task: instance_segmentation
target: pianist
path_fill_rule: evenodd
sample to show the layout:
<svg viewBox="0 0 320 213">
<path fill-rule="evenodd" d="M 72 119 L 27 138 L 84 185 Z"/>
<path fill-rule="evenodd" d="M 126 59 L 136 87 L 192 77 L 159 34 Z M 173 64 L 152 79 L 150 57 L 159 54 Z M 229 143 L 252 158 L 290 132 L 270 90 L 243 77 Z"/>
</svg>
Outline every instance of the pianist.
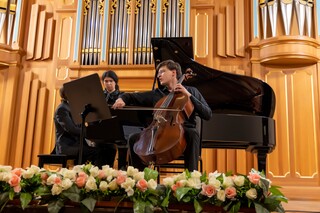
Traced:
<svg viewBox="0 0 320 213">
<path fill-rule="evenodd" d="M 132 105 L 148 107 L 153 107 L 162 97 L 167 95 L 171 92 L 179 92 L 184 94 L 189 97 L 194 106 L 194 110 L 188 120 L 185 120 L 183 127 L 185 132 L 185 136 L 187 144 L 186 148 L 184 152 L 185 168 L 189 170 L 189 171 L 198 170 L 198 159 L 200 152 L 200 139 L 198 131 L 196 129 L 196 114 L 200 116 L 202 119 L 209 120 L 212 115 L 211 109 L 199 91 L 195 87 L 185 86 L 178 83 L 178 79 L 183 75 L 179 64 L 171 60 L 167 60 L 160 63 L 157 67 L 157 77 L 164 88 L 160 89 L 158 88 L 152 91 L 135 93 L 124 93 L 118 98 L 113 106 L 114 109 L 121 108 L 127 105 Z M 132 135 L 129 139 L 129 148 L 132 165 L 140 170 L 143 170 L 145 166 L 137 154 L 133 150 L 133 146 L 139 137 L 139 133 Z"/>
<path fill-rule="evenodd" d="M 81 126 L 75 124 L 72 118 L 68 101 L 64 91 L 64 87 L 60 87 L 60 92 L 61 102 L 56 109 L 54 116 L 54 120 L 56 137 L 56 143 L 55 147 L 56 151 L 56 154 L 64 154 L 74 156 L 78 159 L 80 144 L 80 140 Z M 87 142 L 84 142 L 82 159 L 81 162 L 90 162 L 94 163 L 96 155 L 96 148 L 88 146 Z"/>
</svg>

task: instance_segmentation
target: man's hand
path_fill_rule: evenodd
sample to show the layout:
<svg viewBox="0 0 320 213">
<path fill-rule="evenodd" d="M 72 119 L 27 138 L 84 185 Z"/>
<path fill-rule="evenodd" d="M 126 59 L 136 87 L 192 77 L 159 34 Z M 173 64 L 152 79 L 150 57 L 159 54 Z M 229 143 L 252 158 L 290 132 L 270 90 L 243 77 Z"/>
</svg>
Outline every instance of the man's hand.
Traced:
<svg viewBox="0 0 320 213">
<path fill-rule="evenodd" d="M 188 97 L 192 96 L 191 95 L 185 87 L 181 84 L 177 84 L 174 91 L 176 92 L 180 92 Z"/>
<path fill-rule="evenodd" d="M 118 98 L 115 102 L 112 107 L 114 109 L 122 108 L 126 105 L 122 98 Z"/>
</svg>

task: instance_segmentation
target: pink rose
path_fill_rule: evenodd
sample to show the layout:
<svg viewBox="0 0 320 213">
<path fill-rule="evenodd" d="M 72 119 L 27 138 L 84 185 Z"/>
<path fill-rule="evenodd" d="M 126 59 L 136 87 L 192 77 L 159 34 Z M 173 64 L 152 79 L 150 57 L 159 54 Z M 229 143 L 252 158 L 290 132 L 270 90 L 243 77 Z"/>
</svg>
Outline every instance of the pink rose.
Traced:
<svg viewBox="0 0 320 213">
<path fill-rule="evenodd" d="M 12 170 L 11 173 L 16 175 L 20 177 L 21 177 L 22 173 L 22 169 L 20 168 L 16 168 Z"/>
<path fill-rule="evenodd" d="M 84 172 L 79 172 L 78 175 L 80 177 L 87 177 L 87 174 Z"/>
<path fill-rule="evenodd" d="M 47 173 L 46 172 L 42 172 L 44 173 L 41 173 L 41 179 L 46 182 L 46 181 L 48 178 L 49 177 Z"/>
<path fill-rule="evenodd" d="M 214 196 L 216 194 L 216 190 L 214 186 L 210 185 L 202 185 L 202 189 L 201 194 L 206 195 L 204 196 L 210 197 Z"/>
<path fill-rule="evenodd" d="M 60 177 L 55 177 L 54 180 L 54 184 L 61 184 L 62 181 Z"/>
<path fill-rule="evenodd" d="M 118 176 L 117 175 L 116 182 L 119 186 L 120 185 L 125 182 L 126 178 L 126 176 L 121 174 Z"/>
<path fill-rule="evenodd" d="M 254 173 L 250 172 L 248 177 L 251 183 L 256 184 L 258 184 L 260 180 L 261 176 L 257 173 Z"/>
<path fill-rule="evenodd" d="M 148 186 L 148 184 L 146 180 L 145 179 L 141 179 L 137 182 L 136 186 L 140 191 L 145 192 L 147 190 Z"/>
<path fill-rule="evenodd" d="M 106 176 L 104 171 L 103 170 L 99 170 L 98 174 L 98 178 L 101 179 L 105 178 Z"/>
<path fill-rule="evenodd" d="M 225 189 L 225 193 L 227 198 L 231 199 L 235 197 L 237 195 L 236 190 L 234 187 L 229 187 Z"/>
<path fill-rule="evenodd" d="M 175 192 L 176 191 L 178 187 L 177 184 L 173 184 L 171 187 L 171 190 Z"/>
<path fill-rule="evenodd" d="M 17 175 L 16 174 L 12 174 L 12 176 L 9 181 L 8 183 L 9 183 L 11 187 L 19 186 L 21 178 Z"/>
<path fill-rule="evenodd" d="M 177 187 L 179 188 L 184 186 L 182 182 L 181 181 L 177 181 L 179 182 L 176 182 Z"/>
<path fill-rule="evenodd" d="M 22 186 L 18 185 L 13 187 L 14 191 L 14 192 L 19 193 L 21 191 L 21 187 Z"/>
<path fill-rule="evenodd" d="M 174 185 L 171 186 L 171 189 L 174 191 L 176 191 L 177 188 L 180 188 L 184 186 L 182 182 L 181 181 L 177 181 Z"/>
<path fill-rule="evenodd" d="M 78 176 L 80 177 L 77 177 L 76 182 L 75 180 L 76 185 L 80 188 L 85 186 L 86 182 L 86 177 L 82 176 Z"/>
</svg>

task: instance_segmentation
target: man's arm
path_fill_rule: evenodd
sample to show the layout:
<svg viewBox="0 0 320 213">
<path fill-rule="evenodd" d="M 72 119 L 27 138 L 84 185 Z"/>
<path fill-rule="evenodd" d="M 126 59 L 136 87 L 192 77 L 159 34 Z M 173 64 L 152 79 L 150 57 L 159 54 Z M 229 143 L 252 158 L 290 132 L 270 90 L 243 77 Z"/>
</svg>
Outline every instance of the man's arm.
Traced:
<svg viewBox="0 0 320 213">
<path fill-rule="evenodd" d="M 57 121 L 65 131 L 73 135 L 78 136 L 80 135 L 81 131 L 81 127 L 76 125 L 72 119 L 71 115 L 70 117 L 70 112 L 65 108 L 61 107 L 57 109 L 56 115 L 56 119 Z"/>
<path fill-rule="evenodd" d="M 193 103 L 195 112 L 203 119 L 205 120 L 209 120 L 212 116 L 212 111 L 211 109 L 197 88 L 193 87 L 189 87 L 188 90 L 191 94 L 190 99 L 192 102 Z"/>
</svg>

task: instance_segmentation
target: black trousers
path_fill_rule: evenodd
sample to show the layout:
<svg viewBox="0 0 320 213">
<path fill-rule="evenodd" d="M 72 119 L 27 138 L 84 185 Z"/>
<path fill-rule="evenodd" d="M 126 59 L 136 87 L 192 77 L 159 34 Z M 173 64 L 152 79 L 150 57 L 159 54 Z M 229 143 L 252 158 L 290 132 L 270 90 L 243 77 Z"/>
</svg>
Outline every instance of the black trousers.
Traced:
<svg viewBox="0 0 320 213">
<path fill-rule="evenodd" d="M 184 163 L 185 169 L 187 169 L 192 172 L 194 170 L 198 170 L 198 162 L 200 154 L 200 137 L 198 132 L 196 128 L 184 127 L 184 134 L 187 144 L 186 148 L 183 154 L 184 156 Z M 134 152 L 133 147 L 135 143 L 139 138 L 140 137 L 140 133 L 135 133 L 129 136 L 129 144 L 130 164 L 141 171 L 143 171 L 145 167 L 149 165 L 145 165 L 138 155 Z"/>
</svg>

